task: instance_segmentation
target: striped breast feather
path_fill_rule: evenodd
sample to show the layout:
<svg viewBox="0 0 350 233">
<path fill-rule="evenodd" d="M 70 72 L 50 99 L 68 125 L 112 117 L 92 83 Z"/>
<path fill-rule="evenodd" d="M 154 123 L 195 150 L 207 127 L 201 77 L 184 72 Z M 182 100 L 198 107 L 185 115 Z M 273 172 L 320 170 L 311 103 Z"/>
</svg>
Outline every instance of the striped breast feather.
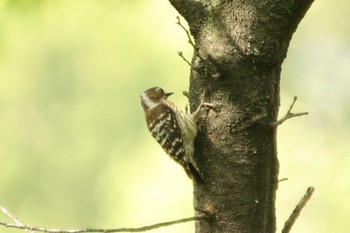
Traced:
<svg viewBox="0 0 350 233">
<path fill-rule="evenodd" d="M 183 145 L 183 141 L 181 133 L 181 129 L 179 127 L 176 116 L 172 108 L 163 103 L 160 103 L 155 107 L 149 110 L 147 114 L 147 122 L 148 128 L 152 135 L 156 140 L 163 148 L 165 152 L 177 162 L 181 164 L 185 164 L 187 163 L 184 149 Z"/>
</svg>

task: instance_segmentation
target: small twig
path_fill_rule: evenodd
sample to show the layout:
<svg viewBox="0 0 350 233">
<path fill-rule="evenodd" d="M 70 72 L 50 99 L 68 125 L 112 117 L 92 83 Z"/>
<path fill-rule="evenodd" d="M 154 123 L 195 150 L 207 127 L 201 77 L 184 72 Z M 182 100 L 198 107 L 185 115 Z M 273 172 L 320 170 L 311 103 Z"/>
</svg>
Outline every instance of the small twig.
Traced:
<svg viewBox="0 0 350 233">
<path fill-rule="evenodd" d="M 177 21 L 176 24 L 177 24 L 184 30 L 186 34 L 188 39 L 188 43 L 195 49 L 196 49 L 195 44 L 192 39 L 190 33 L 182 23 L 181 24 L 180 17 L 178 16 L 176 17 Z"/>
<path fill-rule="evenodd" d="M 0 208 L 1 212 L 7 216 L 12 220 L 13 220 L 14 223 L 19 226 L 24 226 L 24 224 L 23 224 L 13 215 L 5 208 L 0 206 Z M 32 231 L 27 229 L 26 230 L 27 232 L 32 233 Z"/>
<path fill-rule="evenodd" d="M 189 100 L 190 96 L 189 97 L 189 92 L 187 91 L 182 91 L 182 93 L 186 98 L 187 96 L 187 100 Z M 186 104 L 185 107 L 185 112 L 188 113 L 189 113 L 189 104 Z"/>
<path fill-rule="evenodd" d="M 176 24 L 177 24 L 184 30 L 186 34 L 188 39 L 188 43 L 192 46 L 194 50 L 194 54 L 202 61 L 205 62 L 205 60 L 201 53 L 200 54 L 199 48 L 200 47 L 196 46 L 191 37 L 189 30 L 187 30 L 185 26 L 181 23 L 180 18 L 179 16 L 176 17 L 177 21 Z M 219 71 L 218 71 L 219 69 L 218 64 L 215 62 L 213 57 L 209 54 L 208 53 L 207 57 L 210 63 L 213 67 L 214 68 L 214 72 L 211 75 L 211 77 L 215 78 L 219 78 L 221 75 Z M 182 57 L 185 62 L 191 66 L 194 70 L 199 71 L 192 66 L 188 60 L 183 57 L 182 52 L 178 52 L 179 56 Z"/>
<path fill-rule="evenodd" d="M 200 216 L 197 216 L 170 221 L 146 226 L 135 228 L 116 228 L 106 229 L 96 228 L 74 229 L 58 229 L 48 228 L 33 226 L 27 224 L 25 225 L 20 222 L 9 212 L 4 208 L 0 207 L 2 212 L 13 220 L 15 223 L 13 224 L 0 221 L 0 225 L 10 228 L 22 229 L 23 230 L 43 232 L 50 233 L 82 233 L 101 232 L 105 233 L 124 232 L 141 232 L 153 230 L 158 228 L 163 227 L 194 221 L 208 220 L 210 218 L 204 215 Z"/>
<path fill-rule="evenodd" d="M 278 182 L 281 182 L 289 180 L 288 179 L 286 176 L 285 178 L 279 179 Z"/>
<path fill-rule="evenodd" d="M 177 24 L 184 30 L 186 34 L 188 39 L 188 43 L 190 43 L 191 44 L 194 49 L 195 47 L 195 45 L 193 41 L 192 40 L 190 33 L 181 22 L 180 19 L 180 17 L 178 16 L 176 16 L 177 21 L 176 24 Z"/>
<path fill-rule="evenodd" d="M 189 99 L 190 97 L 189 96 L 189 92 L 187 91 L 182 91 L 182 94 Z"/>
<path fill-rule="evenodd" d="M 12 220 L 13 220 L 15 224 L 20 225 L 24 225 L 14 216 L 5 208 L 0 206 L 0 208 L 1 212 L 7 216 Z"/>
<path fill-rule="evenodd" d="M 194 70 L 197 71 L 196 67 L 192 66 L 192 65 L 184 56 L 182 52 L 183 51 L 179 51 L 177 52 L 180 57 Z"/>
<path fill-rule="evenodd" d="M 299 216 L 302 210 L 310 199 L 315 189 L 314 187 L 309 187 L 306 192 L 293 211 L 286 222 L 285 223 L 283 230 L 282 228 L 282 233 L 289 233 L 292 227 L 296 220 Z"/>
<path fill-rule="evenodd" d="M 176 24 L 177 24 L 184 30 L 186 34 L 188 39 L 188 43 L 192 46 L 195 51 L 196 56 L 200 57 L 199 58 L 199 59 L 204 60 L 203 56 L 199 53 L 199 48 L 196 47 L 195 44 L 192 39 L 190 33 L 182 23 L 181 24 L 180 17 L 178 16 L 176 17 L 177 21 Z"/>
<path fill-rule="evenodd" d="M 297 97 L 295 96 L 293 101 L 289 109 L 284 117 L 279 120 L 275 122 L 271 123 L 271 126 L 277 126 L 282 124 L 283 123 L 287 120 L 291 118 L 305 115 L 308 115 L 308 112 L 294 113 L 291 112 L 293 108 L 296 101 L 297 101 Z"/>
</svg>

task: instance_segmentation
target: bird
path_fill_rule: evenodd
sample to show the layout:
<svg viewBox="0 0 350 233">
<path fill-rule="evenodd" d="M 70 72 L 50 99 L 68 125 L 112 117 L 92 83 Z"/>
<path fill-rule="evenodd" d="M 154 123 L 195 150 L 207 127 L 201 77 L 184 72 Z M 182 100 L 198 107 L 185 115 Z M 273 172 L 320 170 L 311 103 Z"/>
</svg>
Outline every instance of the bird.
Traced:
<svg viewBox="0 0 350 233">
<path fill-rule="evenodd" d="M 199 183 L 204 181 L 203 175 L 200 171 L 194 159 L 194 141 L 197 135 L 198 131 L 196 120 L 200 110 L 203 106 L 210 107 L 213 105 L 206 103 L 202 103 L 194 113 L 190 114 L 183 111 L 167 98 L 173 94 L 172 92 L 168 93 L 159 87 L 153 87 L 144 91 L 140 96 L 140 102 L 145 114 L 145 118 L 148 129 L 157 142 L 161 145 L 165 152 L 176 162 L 181 165 L 190 179 L 196 179 Z"/>
</svg>

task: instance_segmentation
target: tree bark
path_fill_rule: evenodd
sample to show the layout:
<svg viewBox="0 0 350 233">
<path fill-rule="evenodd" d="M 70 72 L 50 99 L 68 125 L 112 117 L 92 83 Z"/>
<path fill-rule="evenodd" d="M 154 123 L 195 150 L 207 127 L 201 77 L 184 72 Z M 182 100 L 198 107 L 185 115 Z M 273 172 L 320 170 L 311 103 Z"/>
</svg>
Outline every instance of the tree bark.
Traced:
<svg viewBox="0 0 350 233">
<path fill-rule="evenodd" d="M 276 145 L 276 127 L 270 124 L 277 120 L 280 98 L 280 82 L 281 66 L 286 55 L 291 38 L 301 20 L 314 0 L 265 0 L 261 1 L 241 0 L 170 0 L 171 3 L 188 22 L 195 44 L 190 81 L 190 106 L 193 111 L 202 101 L 216 104 L 216 111 L 210 111 L 207 117 L 200 120 L 199 125 L 200 132 L 195 143 L 195 158 L 205 178 L 205 184 L 194 182 L 194 207 L 197 214 L 204 212 L 212 216 L 212 221 L 200 221 L 196 223 L 196 233 L 217 232 L 276 232 L 275 215 L 275 196 L 278 184 L 278 163 Z"/>
</svg>

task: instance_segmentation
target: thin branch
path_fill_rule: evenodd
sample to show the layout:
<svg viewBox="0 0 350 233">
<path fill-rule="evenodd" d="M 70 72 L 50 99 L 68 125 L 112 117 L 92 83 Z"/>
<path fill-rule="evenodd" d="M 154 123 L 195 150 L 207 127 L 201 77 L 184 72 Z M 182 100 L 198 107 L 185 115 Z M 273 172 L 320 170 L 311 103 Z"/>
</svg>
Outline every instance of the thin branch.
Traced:
<svg viewBox="0 0 350 233">
<path fill-rule="evenodd" d="M 4 226 L 8 228 L 13 228 L 31 231 L 34 231 L 50 233 L 82 233 L 101 232 L 105 233 L 124 232 L 143 232 L 153 230 L 159 228 L 188 222 L 193 221 L 206 221 L 210 218 L 207 216 L 197 216 L 170 221 L 146 226 L 135 228 L 112 228 L 108 229 L 96 228 L 74 229 L 60 229 L 48 228 L 33 226 L 27 224 L 23 224 L 9 212 L 4 208 L 0 207 L 2 212 L 6 215 L 10 217 L 15 223 L 13 224 L 0 221 L 0 225 Z"/>
<path fill-rule="evenodd" d="M 186 34 L 188 39 L 188 44 L 189 42 L 194 49 L 195 49 L 195 45 L 191 37 L 190 33 L 181 22 L 180 17 L 178 16 L 176 16 L 177 21 L 176 24 L 177 24 L 184 30 Z"/>
<path fill-rule="evenodd" d="M 0 208 L 1 212 L 12 220 L 16 225 L 20 226 L 24 226 L 24 224 L 23 224 L 13 215 L 5 208 L 0 206 Z M 27 229 L 26 230 L 27 232 L 32 233 L 32 231 Z"/>
<path fill-rule="evenodd" d="M 281 182 L 289 180 L 288 179 L 286 176 L 285 178 L 279 179 L 278 182 Z"/>
<path fill-rule="evenodd" d="M 189 93 L 188 91 L 182 91 L 182 94 L 189 99 L 190 98 Z"/>
<path fill-rule="evenodd" d="M 194 70 L 197 71 L 196 67 L 192 66 L 192 65 L 184 56 L 182 52 L 183 51 L 179 51 L 177 52 L 180 57 Z"/>
<path fill-rule="evenodd" d="M 195 51 L 195 54 L 202 60 L 203 60 L 200 54 L 199 53 L 198 49 L 196 48 L 194 43 L 191 37 L 190 33 L 181 22 L 179 16 L 176 17 L 177 21 L 177 24 L 184 30 L 186 34 L 188 39 L 188 43 L 192 46 Z M 197 69 L 184 57 L 182 52 L 180 51 L 178 51 L 178 55 L 194 70 L 197 71 Z"/>
<path fill-rule="evenodd" d="M 182 23 L 181 24 L 180 17 L 178 16 L 176 17 L 177 21 L 176 23 L 184 30 L 186 34 L 188 39 L 188 43 L 192 46 L 195 52 L 195 54 L 200 60 L 204 61 L 204 59 L 202 55 L 200 54 L 199 50 L 200 49 L 196 47 L 195 44 L 192 39 L 190 33 Z"/>
<path fill-rule="evenodd" d="M 188 39 L 188 43 L 192 46 L 194 50 L 194 54 L 202 61 L 208 64 L 208 62 L 206 62 L 204 58 L 200 52 L 198 46 L 197 48 L 191 37 L 190 33 L 182 23 L 181 24 L 180 17 L 178 16 L 176 17 L 177 21 L 177 24 L 184 30 L 186 34 Z M 221 75 L 219 71 L 218 73 L 219 68 L 218 64 L 215 61 L 213 57 L 209 54 L 207 56 L 208 60 L 212 66 L 214 70 L 214 72 L 212 72 L 211 77 L 215 78 L 219 78 Z M 182 57 L 185 62 L 190 65 L 190 67 L 197 71 L 199 71 L 194 67 L 183 57 L 182 52 L 178 52 L 179 56 Z"/>
<path fill-rule="evenodd" d="M 310 199 L 315 189 L 314 187 L 309 187 L 304 195 L 295 208 L 289 217 L 289 218 L 285 223 L 283 230 L 282 228 L 282 233 L 289 233 L 292 227 L 296 220 L 299 216 L 302 210 Z"/>
<path fill-rule="evenodd" d="M 279 120 L 275 122 L 271 123 L 271 126 L 275 126 L 273 127 L 280 125 L 286 121 L 287 120 L 291 118 L 305 115 L 308 115 L 308 112 L 293 113 L 291 112 L 297 100 L 297 97 L 295 96 L 293 101 L 289 109 L 284 117 Z"/>
<path fill-rule="evenodd" d="M 0 206 L 0 208 L 1 212 L 7 216 L 12 220 L 13 220 L 15 224 L 20 225 L 24 225 L 14 216 L 5 208 Z"/>
</svg>

